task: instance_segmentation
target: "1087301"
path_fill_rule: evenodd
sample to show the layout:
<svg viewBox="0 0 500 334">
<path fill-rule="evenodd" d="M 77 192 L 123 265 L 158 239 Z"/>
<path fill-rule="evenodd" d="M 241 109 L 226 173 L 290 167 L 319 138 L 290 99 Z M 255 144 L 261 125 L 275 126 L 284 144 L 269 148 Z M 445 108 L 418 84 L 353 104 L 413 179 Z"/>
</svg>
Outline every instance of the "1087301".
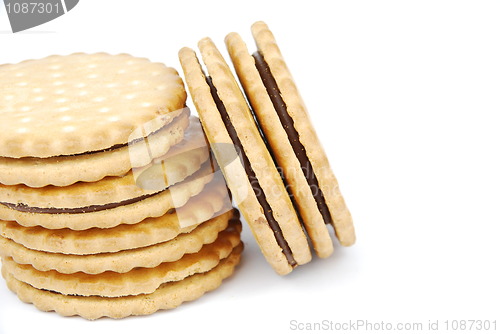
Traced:
<svg viewBox="0 0 500 334">
<path fill-rule="evenodd" d="M 15 14 L 33 14 L 35 13 L 42 14 L 63 13 L 64 11 L 60 3 L 54 3 L 46 2 L 48 3 L 38 2 L 17 2 L 13 3 L 6 3 L 5 6 L 8 14 L 14 13 Z"/>
<path fill-rule="evenodd" d="M 444 330 L 449 331 L 497 331 L 497 320 L 445 320 L 444 323 Z"/>
</svg>

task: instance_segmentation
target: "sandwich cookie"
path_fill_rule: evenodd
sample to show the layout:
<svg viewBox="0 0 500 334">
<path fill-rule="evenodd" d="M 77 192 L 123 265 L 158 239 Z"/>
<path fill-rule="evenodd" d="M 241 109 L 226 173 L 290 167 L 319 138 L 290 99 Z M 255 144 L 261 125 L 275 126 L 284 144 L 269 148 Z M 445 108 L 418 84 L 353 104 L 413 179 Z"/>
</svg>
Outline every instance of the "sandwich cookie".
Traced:
<svg viewBox="0 0 500 334">
<path fill-rule="evenodd" d="M 96 182 L 81 182 L 65 187 L 48 186 L 41 188 L 32 188 L 25 185 L 4 186 L 0 184 L 0 220 L 15 221 L 24 226 L 42 226 L 49 229 L 69 228 L 76 230 L 83 230 L 95 227 L 108 228 L 124 224 L 135 224 L 146 218 L 163 216 L 170 209 L 183 206 L 191 196 L 198 194 L 213 177 L 214 169 L 210 160 L 210 155 L 201 126 L 197 118 L 192 117 L 184 139 L 164 155 L 154 160 L 147 166 L 135 169 L 120 177 L 108 177 Z"/>
<path fill-rule="evenodd" d="M 228 257 L 236 246 L 240 246 L 240 237 L 241 225 L 238 220 L 230 222 L 227 228 L 219 233 L 216 240 L 210 244 L 206 244 L 196 253 L 186 254 L 176 262 L 163 262 L 159 266 L 152 268 L 137 267 L 126 273 L 118 273 L 109 271 L 99 274 L 88 274 L 80 272 L 69 274 L 62 274 L 54 270 L 42 272 L 35 269 L 30 265 L 19 265 L 10 258 L 3 258 L 3 264 L 10 273 L 17 279 L 39 289 L 49 290 L 68 295 L 116 297 L 153 293 L 162 283 L 179 281 L 191 275 L 208 271 L 212 269 L 222 260 Z"/>
<path fill-rule="evenodd" d="M 273 35 L 265 23 L 257 22 L 251 28 L 258 50 L 251 55 L 241 37 L 235 33 L 229 34 L 225 40 L 227 48 L 240 81 L 270 150 L 290 190 L 291 196 L 318 257 L 326 258 L 333 253 L 333 244 L 326 226 L 331 224 L 341 245 L 350 246 L 356 241 L 352 219 L 329 163 L 328 159 L 309 118 L 308 113 Z"/>
<path fill-rule="evenodd" d="M 332 226 L 341 245 L 350 246 L 356 241 L 352 219 L 328 160 L 309 118 L 308 113 L 272 34 L 265 23 L 257 22 L 251 27 L 258 50 L 252 57 L 239 35 L 232 33 L 227 36 L 225 41 L 244 93 L 242 93 L 223 58 L 210 39 L 206 38 L 198 43 L 208 74 L 204 72 L 193 50 L 186 48 L 180 49 L 179 56 L 186 81 L 209 141 L 235 199 L 251 228 L 267 260 L 279 274 L 288 274 L 296 265 L 308 262 L 310 248 L 302 241 L 309 240 L 319 258 L 327 258 L 333 253 L 333 239 L 327 226 Z M 234 144 L 234 152 L 241 154 L 241 164 L 229 164 L 228 160 L 234 153 L 227 154 L 228 149 L 217 150 L 221 144 Z M 304 255 L 303 261 L 296 261 L 300 254 Z M 281 200 L 280 206 L 273 194 Z"/>
<path fill-rule="evenodd" d="M 238 247 L 228 258 L 223 260 L 214 268 L 204 273 L 195 274 L 180 281 L 164 283 L 153 293 L 111 298 L 96 296 L 89 297 L 73 295 L 65 295 L 51 291 L 37 289 L 16 279 L 2 266 L 2 274 L 10 290 L 17 294 L 23 302 L 30 303 L 42 311 L 54 311 L 63 316 L 71 316 L 78 315 L 89 320 L 93 320 L 105 317 L 119 319 L 134 315 L 147 315 L 162 310 L 173 309 L 185 302 L 200 298 L 207 292 L 214 290 L 220 286 L 223 280 L 231 276 L 240 260 L 242 247 Z"/>
<path fill-rule="evenodd" d="M 8 286 L 22 301 L 33 304 L 42 311 L 55 311 L 64 316 L 78 315 L 84 318 L 92 320 L 103 317 L 122 318 L 132 315 L 144 315 L 153 313 L 159 310 L 175 308 L 184 302 L 199 298 L 205 293 L 218 287 L 224 279 L 230 276 L 239 262 L 243 246 L 240 240 L 241 225 L 239 221 L 237 211 L 230 211 L 224 228 L 206 243 L 198 248 L 196 253 L 183 254 L 178 258 L 171 261 L 164 259 L 153 267 L 130 266 L 130 270 L 120 273 L 108 271 L 90 274 L 79 272 L 64 274 L 54 270 L 39 272 L 34 266 L 15 263 L 15 258 L 2 257 L 2 274 Z M 170 250 L 166 249 L 158 254 L 169 254 Z"/>
<path fill-rule="evenodd" d="M 170 240 L 180 234 L 191 232 L 200 224 L 214 217 L 231 210 L 231 202 L 224 183 L 216 178 L 205 187 L 202 192 L 189 199 L 186 204 L 159 217 L 153 217 L 147 218 L 136 224 L 123 224 L 110 228 L 92 228 L 84 230 L 72 230 L 68 228 L 58 229 L 47 229 L 40 226 L 30 227 L 24 227 L 13 221 L 6 221 L 0 220 L 0 236 L 4 237 L 33 250 L 55 253 L 83 255 L 112 252 L 117 252 L 123 250 L 141 248 Z"/>
<path fill-rule="evenodd" d="M 25 184 L 31 187 L 42 187 L 47 185 L 66 186 L 80 181 L 93 182 L 108 176 L 125 175 L 131 168 L 147 165 L 154 158 L 166 153 L 170 147 L 181 141 L 189 120 L 189 110 L 184 108 L 186 95 L 182 81 L 175 70 L 164 65 L 128 55 L 97 54 L 74 54 L 66 56 L 55 56 L 0 66 L 0 89 L 2 93 L 0 100 L 0 183 L 6 185 Z M 150 150 L 131 159 L 129 150 L 135 146 L 143 146 L 147 140 Z"/>
<path fill-rule="evenodd" d="M 204 73 L 194 51 L 188 48 L 181 49 L 178 55 L 185 75 L 185 79 L 213 152 L 235 201 L 252 230 L 267 260 L 279 274 L 288 274 L 295 266 L 307 263 L 311 258 L 311 254 L 306 236 L 274 162 L 261 136 L 243 95 L 228 66 L 212 41 L 206 37 L 198 43 L 208 74 Z M 232 159 L 239 154 L 242 159 Z"/>
<path fill-rule="evenodd" d="M 180 234 L 170 240 L 150 246 L 113 252 L 82 255 L 54 253 L 33 250 L 6 238 L 0 237 L 0 257 L 11 257 L 17 264 L 29 264 L 39 271 L 47 271 L 54 270 L 60 273 L 69 274 L 80 272 L 91 274 L 100 274 L 107 271 L 125 273 L 137 267 L 154 268 L 164 262 L 175 262 L 187 254 L 198 252 L 204 244 L 208 244 L 215 241 L 219 232 L 225 229 L 231 219 L 237 218 L 239 214 L 230 210 L 202 223 L 189 233 Z"/>
<path fill-rule="evenodd" d="M 12 82 L 0 84 L 12 88 L 0 104 L 0 118 L 16 130 L 0 134 L 0 164 L 0 180 L 0 255 L 3 261 L 2 272 L 10 288 L 24 301 L 33 303 L 42 310 L 54 310 L 64 315 L 79 315 L 90 320 L 105 316 L 118 318 L 175 307 L 184 301 L 195 299 L 218 286 L 224 278 L 232 274 L 241 252 L 239 212 L 233 208 L 225 181 L 212 158 L 200 123 L 185 106 L 186 95 L 182 81 L 174 69 L 126 55 L 112 56 L 105 54 L 90 55 L 79 54 L 63 57 L 54 57 L 1 67 L 10 77 Z M 55 81 L 43 86 L 42 79 L 48 72 Z"/>
</svg>

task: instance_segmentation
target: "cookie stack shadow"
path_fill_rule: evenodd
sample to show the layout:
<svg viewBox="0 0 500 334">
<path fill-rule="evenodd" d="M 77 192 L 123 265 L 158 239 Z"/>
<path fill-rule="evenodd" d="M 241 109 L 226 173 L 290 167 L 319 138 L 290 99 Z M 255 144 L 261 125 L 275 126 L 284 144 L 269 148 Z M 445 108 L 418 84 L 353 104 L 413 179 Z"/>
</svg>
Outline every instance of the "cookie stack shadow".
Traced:
<svg viewBox="0 0 500 334">
<path fill-rule="evenodd" d="M 77 315 L 89 319 L 105 317 L 119 318 L 153 313 L 161 309 L 175 308 L 183 302 L 195 299 L 219 286 L 223 280 L 232 274 L 243 248 L 240 238 L 241 226 L 238 211 L 233 208 L 224 179 L 212 159 L 198 119 L 189 115 L 189 110 L 184 108 L 185 92 L 179 77 L 175 72 L 169 80 L 177 83 L 178 98 L 169 111 L 138 126 L 140 135 L 127 142 L 116 141 L 101 150 L 91 147 L 79 154 L 50 153 L 37 157 L 0 156 L 0 171 L 7 171 L 0 176 L 0 252 L 2 259 L 2 274 L 8 286 L 22 301 L 33 304 L 42 311 L 54 311 L 65 316 Z M 90 64 L 99 63 L 100 58 L 91 62 L 89 56 L 78 60 Z M 63 64 L 71 60 L 61 58 L 57 60 Z M 108 63 L 108 55 L 99 55 Z M 131 56 L 125 61 L 136 61 Z"/>
</svg>

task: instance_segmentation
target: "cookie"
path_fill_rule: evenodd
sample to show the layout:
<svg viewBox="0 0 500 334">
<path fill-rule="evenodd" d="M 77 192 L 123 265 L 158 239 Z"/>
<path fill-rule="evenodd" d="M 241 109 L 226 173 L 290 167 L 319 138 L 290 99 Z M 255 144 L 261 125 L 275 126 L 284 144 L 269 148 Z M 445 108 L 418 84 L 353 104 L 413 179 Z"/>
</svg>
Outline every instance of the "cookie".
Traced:
<svg viewBox="0 0 500 334">
<path fill-rule="evenodd" d="M 39 226 L 49 229 L 58 229 L 67 228 L 75 230 L 83 230 L 95 227 L 102 228 L 111 228 L 123 224 L 135 224 L 149 217 L 160 217 L 173 208 L 182 206 L 193 196 L 199 193 L 203 188 L 213 177 L 213 170 L 211 165 L 208 161 L 200 170 L 185 180 L 153 195 L 148 195 L 118 203 L 111 203 L 99 206 L 60 211 L 30 212 L 25 207 L 0 205 L 0 219 L 8 221 L 15 221 L 19 224 L 26 227 Z"/>
<path fill-rule="evenodd" d="M 242 247 L 237 247 L 227 258 L 223 260 L 213 269 L 207 272 L 192 275 L 180 281 L 165 283 L 152 293 L 133 296 L 117 297 L 112 298 L 96 296 L 87 297 L 83 296 L 65 295 L 50 291 L 37 289 L 16 279 L 2 265 L 2 274 L 6 280 L 9 288 L 24 302 L 34 304 L 34 306 L 43 311 L 55 311 L 59 314 L 65 316 L 78 315 L 91 321 L 102 317 L 121 318 L 133 315 L 144 315 L 153 313 L 159 310 L 176 308 L 184 302 L 198 299 L 205 293 L 219 287 L 223 280 L 233 274 L 235 267 L 239 263 Z"/>
<path fill-rule="evenodd" d="M 112 228 L 93 228 L 85 230 L 77 231 L 66 228 L 57 230 L 44 228 L 40 226 L 30 227 L 24 227 L 13 221 L 0 221 L 0 236 L 4 237 L 33 250 L 56 253 L 83 255 L 110 252 L 117 252 L 123 250 L 144 247 L 170 240 L 182 233 L 189 233 L 201 223 L 212 218 L 217 213 L 223 213 L 231 209 L 231 201 L 228 195 L 224 181 L 217 178 L 204 188 L 202 192 L 193 197 L 183 206 L 159 217 L 149 218 L 135 224 L 122 224 Z"/>
<path fill-rule="evenodd" d="M 0 255 L 2 259 L 2 273 L 11 289 L 23 299 L 44 310 L 55 310 L 64 315 L 77 314 L 89 319 L 107 316 L 119 318 L 135 314 L 148 314 L 162 309 L 175 307 L 184 301 L 195 299 L 218 286 L 224 278 L 231 274 L 243 248 L 240 238 L 239 212 L 234 208 L 225 181 L 212 157 L 200 122 L 185 105 L 186 93 L 181 79 L 176 71 L 163 65 L 127 55 L 90 54 L 75 54 L 67 56 L 56 56 L 0 67 L 0 87 L 5 96 L 0 97 L 0 211 Z"/>
<path fill-rule="evenodd" d="M 125 273 L 119 273 L 107 271 L 101 274 L 91 275 L 80 272 L 72 274 L 62 274 L 54 270 L 43 272 L 38 271 L 30 265 L 21 265 L 16 263 L 10 258 L 3 258 L 2 265 L 6 267 L 6 270 L 18 280 L 28 284 L 38 289 L 48 290 L 68 295 L 114 297 L 153 293 L 162 283 L 178 281 L 194 274 L 201 273 L 211 270 L 222 260 L 228 257 L 234 248 L 240 244 L 241 223 L 236 220 L 231 222 L 227 228 L 221 232 L 213 243 L 204 245 L 199 252 L 185 255 L 176 262 L 165 262 L 154 268 L 135 268 Z"/>
<path fill-rule="evenodd" d="M 333 253 L 333 237 L 326 226 L 331 225 L 341 245 L 349 246 L 355 243 L 355 234 L 352 219 L 329 163 L 328 159 L 311 122 L 304 104 L 272 34 L 265 23 L 257 22 L 251 27 L 258 50 L 252 57 L 240 36 L 233 32 L 226 37 L 225 43 L 242 87 L 242 92 L 222 56 L 210 39 L 204 38 L 198 45 L 208 73 L 205 74 L 193 50 L 186 48 L 180 49 L 179 56 L 189 90 L 219 164 L 229 168 L 222 168 L 230 189 L 250 226 L 267 260 L 279 274 L 288 274 L 296 265 L 306 263 L 295 260 L 297 253 L 307 254 L 310 246 L 303 243 L 304 238 L 308 239 L 317 256 L 325 259 Z M 270 190 L 282 198 L 282 203 L 289 200 L 291 204 L 281 205 L 278 212 Z M 218 152 L 217 145 L 235 145 L 234 153 Z M 241 156 L 241 164 L 232 164 L 227 157 L 239 153 Z M 288 219 L 279 223 L 284 216 L 284 212 L 289 216 L 297 215 L 297 219 Z M 303 227 L 305 236 L 297 232 L 297 220 Z M 278 228 L 274 226 L 273 219 L 278 221 Z M 302 242 L 292 241 L 292 236 Z"/>
<path fill-rule="evenodd" d="M 135 145 L 118 147 L 111 150 L 84 155 L 64 156 L 40 159 L 32 157 L 16 159 L 0 157 L 0 183 L 7 185 L 25 184 L 31 187 L 41 187 L 52 185 L 62 187 L 73 184 L 79 181 L 88 182 L 95 182 L 107 176 L 121 176 L 134 167 L 131 163 L 129 149 Z M 148 140 L 149 146 L 158 147 L 155 151 L 161 150 L 165 151 L 183 139 L 183 130 L 189 125 L 189 109 L 185 108 L 169 114 L 169 118 L 173 118 L 170 124 L 164 127 L 161 132 L 150 135 Z M 149 158 L 147 150 L 141 157 L 142 166 L 155 157 Z M 143 147 L 140 142 L 136 145 Z"/>
<path fill-rule="evenodd" d="M 188 48 L 180 49 L 179 58 L 185 75 L 185 79 L 208 139 L 211 144 L 216 159 L 226 179 L 229 188 L 234 198 L 258 242 L 264 255 L 268 261 L 279 274 L 288 274 L 295 266 L 309 262 L 311 255 L 307 240 L 298 217 L 280 175 L 255 123 L 244 97 L 227 64 L 211 40 L 205 37 L 199 44 L 203 60 L 208 70 L 208 76 L 204 73 L 194 51 Z M 233 147 L 234 153 L 230 155 L 220 149 L 222 143 L 227 151 L 228 144 Z M 241 155 L 241 160 L 227 161 L 231 155 Z"/>
<path fill-rule="evenodd" d="M 150 192 L 161 191 L 174 184 L 182 180 L 187 176 L 191 175 L 195 171 L 199 169 L 201 164 L 210 159 L 210 149 L 200 122 L 199 118 L 193 116 L 190 117 L 189 126 L 184 133 L 183 141 L 174 146 L 165 154 L 159 157 L 153 159 L 152 163 L 142 167 L 135 167 L 131 169 L 134 176 L 134 183 L 135 187 Z M 130 159 L 134 160 L 137 154 L 131 154 Z"/>
<path fill-rule="evenodd" d="M 263 22 L 257 22 L 251 28 L 259 50 L 251 56 L 241 37 L 235 33 L 230 34 L 224 39 L 237 74 L 247 96 L 263 134 L 292 194 L 296 206 L 316 252 L 319 257 L 329 257 L 333 251 L 333 244 L 326 226 L 329 224 L 333 225 L 337 236 L 342 245 L 349 246 L 356 240 L 351 216 L 346 206 L 338 185 L 327 158 L 311 123 L 305 106 L 300 97 L 294 82 L 271 32 Z"/>
<path fill-rule="evenodd" d="M 7 186 L 0 183 L 0 203 L 12 207 L 17 206 L 25 208 L 33 207 L 45 210 L 59 208 L 60 211 L 85 207 L 91 207 L 113 203 L 118 203 L 163 191 L 170 186 L 179 182 L 198 171 L 203 163 L 209 159 L 209 149 L 206 144 L 204 135 L 197 117 L 190 117 L 189 127 L 185 131 L 182 141 L 174 146 L 164 155 L 153 160 L 153 162 L 143 167 L 134 169 L 122 176 L 109 176 L 96 182 L 80 182 L 66 187 L 48 186 L 40 188 L 32 188 L 23 184 Z"/>
<path fill-rule="evenodd" d="M 205 184 L 212 179 L 214 170 L 209 160 L 210 154 L 199 120 L 192 116 L 190 124 L 182 141 L 165 154 L 155 159 L 149 165 L 131 170 L 126 175 L 119 177 L 108 177 L 96 182 L 82 182 L 64 187 L 49 186 L 41 188 L 32 188 L 24 185 L 0 186 L 0 219 L 16 221 L 23 226 L 34 226 L 38 225 L 51 229 L 71 228 L 77 230 L 82 230 L 94 227 L 108 228 L 123 224 L 131 224 L 136 223 L 148 217 L 159 217 L 172 208 L 182 206 L 190 197 L 199 193 Z"/>
<path fill-rule="evenodd" d="M 186 95 L 182 81 L 175 70 L 164 65 L 128 55 L 74 54 L 66 56 L 55 56 L 0 66 L 0 89 L 3 93 L 0 101 L 0 183 L 10 185 L 22 183 L 32 187 L 41 187 L 47 185 L 66 186 L 79 181 L 94 182 L 106 176 L 124 175 L 130 168 L 148 164 L 152 159 L 166 153 L 170 147 L 182 140 L 184 130 L 188 124 L 189 111 L 184 108 Z M 129 149 L 134 150 L 134 158 L 131 163 Z M 141 148 L 146 142 L 150 149 L 145 151 Z"/>
<path fill-rule="evenodd" d="M 238 216 L 237 210 L 230 210 L 201 224 L 189 233 L 181 234 L 171 240 L 146 247 L 110 253 L 103 253 L 87 255 L 73 255 L 43 252 L 29 249 L 7 238 L 0 237 L 0 257 L 10 257 L 18 264 L 28 264 L 40 271 L 54 270 L 60 273 L 69 274 L 75 273 L 80 271 L 89 274 L 98 274 L 108 271 L 123 273 L 127 272 L 136 267 L 154 268 L 164 262 L 173 262 L 178 260 L 185 254 L 198 252 L 204 244 L 208 244 L 215 241 L 219 232 L 226 228 L 230 220 Z"/>
</svg>

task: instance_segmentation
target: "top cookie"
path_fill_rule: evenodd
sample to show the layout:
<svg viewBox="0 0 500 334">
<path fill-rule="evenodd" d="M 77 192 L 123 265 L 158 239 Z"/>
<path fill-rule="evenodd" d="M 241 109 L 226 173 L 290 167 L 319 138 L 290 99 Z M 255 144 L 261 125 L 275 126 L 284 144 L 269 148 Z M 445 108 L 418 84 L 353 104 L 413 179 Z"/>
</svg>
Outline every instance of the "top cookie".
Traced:
<svg viewBox="0 0 500 334">
<path fill-rule="evenodd" d="M 16 158 L 29 157 L 44 158 L 101 151 L 128 143 L 134 130 L 144 123 L 148 123 L 148 133 L 141 134 L 141 138 L 156 131 L 165 125 L 160 116 L 181 108 L 185 105 L 186 95 L 182 81 L 176 70 L 159 63 L 154 63 L 144 58 L 136 58 L 126 54 L 112 55 L 103 53 L 93 54 L 78 53 L 66 56 L 52 56 L 38 60 L 30 60 L 15 64 L 9 64 L 0 66 L 0 148 L 0 157 Z"/>
</svg>

